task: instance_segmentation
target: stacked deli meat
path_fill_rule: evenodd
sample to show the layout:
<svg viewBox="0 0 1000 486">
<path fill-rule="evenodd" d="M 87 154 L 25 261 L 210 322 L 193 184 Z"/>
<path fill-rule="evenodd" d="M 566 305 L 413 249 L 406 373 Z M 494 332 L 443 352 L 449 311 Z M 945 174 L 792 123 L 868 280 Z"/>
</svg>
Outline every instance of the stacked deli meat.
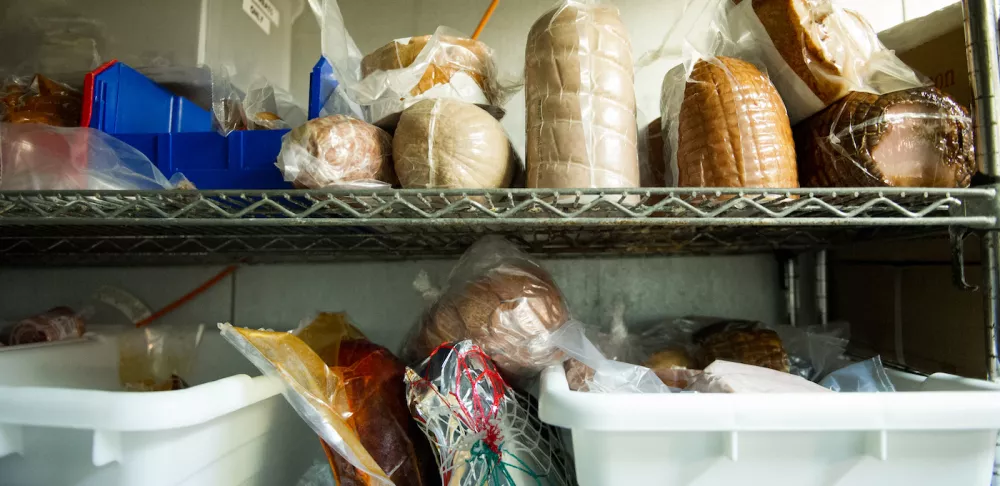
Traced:
<svg viewBox="0 0 1000 486">
<path fill-rule="evenodd" d="M 665 158 L 670 168 L 666 173 L 668 185 L 687 187 L 766 187 L 785 188 L 798 186 L 795 152 L 790 124 L 780 97 L 765 75 L 750 63 L 738 59 L 721 57 L 698 60 L 688 76 L 683 65 L 668 74 L 664 83 L 663 96 L 666 113 L 679 104 L 678 116 L 664 115 L 664 131 L 671 143 L 665 145 Z"/>
<path fill-rule="evenodd" d="M 527 140 L 527 187 L 560 188 L 634 187 L 639 185 L 636 112 L 630 39 L 617 10 L 614 6 L 566 2 L 543 15 L 531 28 L 527 42 L 525 71 Z"/>
</svg>

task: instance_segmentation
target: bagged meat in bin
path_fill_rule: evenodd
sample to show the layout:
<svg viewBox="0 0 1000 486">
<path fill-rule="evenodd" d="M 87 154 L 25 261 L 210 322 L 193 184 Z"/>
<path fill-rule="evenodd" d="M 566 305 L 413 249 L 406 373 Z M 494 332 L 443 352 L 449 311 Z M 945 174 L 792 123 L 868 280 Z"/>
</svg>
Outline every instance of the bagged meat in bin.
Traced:
<svg viewBox="0 0 1000 486">
<path fill-rule="evenodd" d="M 856 392 L 873 393 L 896 392 L 895 388 L 888 376 L 879 355 L 870 359 L 855 363 L 844 367 L 831 373 L 821 380 L 819 384 L 836 392 Z"/>
<path fill-rule="evenodd" d="M 798 175 L 791 126 L 781 99 L 766 75 L 749 62 L 730 57 L 703 57 L 695 55 L 689 61 L 674 67 L 665 77 L 661 93 L 662 135 L 664 142 L 666 187 L 713 187 L 798 188 Z"/>
<path fill-rule="evenodd" d="M 277 87 L 261 76 L 256 76 L 244 92 L 233 84 L 234 68 L 228 65 L 211 69 L 211 89 L 213 124 L 217 131 L 225 136 L 234 131 L 288 129 L 298 127 L 307 121 L 306 113 L 294 100 L 289 93 Z"/>
<path fill-rule="evenodd" d="M 789 357 L 777 332 L 763 327 L 760 323 L 750 321 L 726 320 L 706 326 L 693 334 L 692 340 L 699 348 L 699 361 L 709 364 L 717 360 L 725 360 L 782 371 L 788 373 L 790 369 Z"/>
<path fill-rule="evenodd" d="M 253 330 L 220 324 L 221 334 L 266 375 L 276 377 L 285 385 L 284 394 L 291 405 L 319 436 L 330 451 L 330 465 L 338 485 L 430 485 L 439 482 L 430 446 L 408 411 L 403 378 L 405 368 L 389 351 L 369 341 L 340 314 L 323 313 L 296 333 Z"/>
<path fill-rule="evenodd" d="M 189 376 L 193 369 L 204 330 L 204 325 L 173 326 L 157 323 L 157 324 L 127 331 L 119 337 L 119 379 L 124 390 L 145 392 L 182 390 L 189 386 L 184 377 Z"/>
<path fill-rule="evenodd" d="M 795 135 L 799 155 L 802 185 L 810 187 L 967 187 L 976 171 L 972 121 L 965 109 L 934 87 L 898 91 L 881 95 L 862 92 L 853 92 L 823 111 L 796 126 Z"/>
<path fill-rule="evenodd" d="M 527 188 L 601 188 L 638 187 L 640 183 L 632 49 L 628 33 L 615 6 L 587 1 L 566 0 L 546 13 L 535 22 L 529 33 L 526 49 L 525 72 L 527 142 L 526 146 Z"/>
<path fill-rule="evenodd" d="M 295 187 L 315 189 L 348 186 L 383 187 L 398 185 L 392 159 L 392 137 L 382 129 L 363 121 L 341 115 L 314 119 L 294 129 L 283 137 L 281 150 L 276 162 L 286 181 L 292 182 Z"/>
<path fill-rule="evenodd" d="M 83 127 L 65 128 L 36 124 L 22 124 L 0 123 L 0 190 L 145 190 L 187 188 L 192 187 L 179 172 L 169 180 L 138 150 L 112 136 L 98 130 Z"/>
<path fill-rule="evenodd" d="M 321 28 L 322 54 L 333 67 L 336 81 L 342 86 L 335 95 L 346 98 L 347 103 L 341 101 L 325 104 L 321 116 L 331 114 L 326 111 L 329 107 L 354 103 L 362 107 L 366 121 L 375 123 L 424 99 L 448 98 L 477 104 L 502 106 L 515 87 L 500 81 L 491 49 L 484 44 L 446 27 L 438 27 L 432 35 L 394 40 L 368 55 L 363 55 L 348 32 L 337 0 L 309 0 Z"/>
<path fill-rule="evenodd" d="M 8 327 L 0 332 L 0 343 L 12 346 L 57 341 L 82 337 L 86 330 L 86 320 L 92 312 L 88 309 L 78 312 L 68 307 L 60 306 L 51 309 L 43 313 L 25 318 Z"/>
<path fill-rule="evenodd" d="M 735 0 L 736 5 L 729 10 L 728 17 L 731 33 L 736 45 L 736 57 L 760 60 L 787 106 L 789 117 L 794 124 L 818 112 L 853 91 L 860 91 L 881 94 L 929 85 L 929 81 L 915 72 L 883 46 L 871 25 L 857 12 L 838 6 L 834 0 Z"/>
<path fill-rule="evenodd" d="M 440 484 L 450 486 L 568 486 L 575 483 L 571 475 L 572 467 L 566 464 L 560 442 L 555 429 L 542 423 L 537 416 L 537 408 L 531 400 L 507 385 L 496 369 L 489 355 L 469 340 L 442 345 L 433 351 L 420 367 L 420 373 L 408 367 L 405 374 L 407 401 L 411 412 L 434 446 L 440 473 Z"/>
<path fill-rule="evenodd" d="M 422 100 L 403 111 L 392 141 L 394 167 L 403 188 L 460 188 L 483 189 L 509 187 L 518 173 L 518 164 L 503 127 L 492 115 L 475 105 L 450 99 Z"/>
<path fill-rule="evenodd" d="M 607 358 L 587 336 L 581 323 L 572 320 L 554 332 L 550 340 L 556 346 L 565 353 L 568 358 L 564 365 L 570 388 L 575 391 L 583 391 L 603 393 L 670 393 L 670 389 L 654 371 L 644 366 L 638 366 L 622 361 Z"/>
<path fill-rule="evenodd" d="M 550 340 L 552 333 L 569 320 L 569 313 L 562 295 L 549 273 L 510 242 L 498 236 L 488 236 L 481 239 L 468 249 L 451 272 L 446 288 L 441 292 L 425 288 L 420 289 L 431 304 L 414 333 L 408 340 L 406 355 L 409 361 L 416 362 L 444 343 L 471 340 L 493 358 L 508 382 L 519 386 L 533 379 L 545 368 L 562 362 L 565 356 Z"/>
</svg>

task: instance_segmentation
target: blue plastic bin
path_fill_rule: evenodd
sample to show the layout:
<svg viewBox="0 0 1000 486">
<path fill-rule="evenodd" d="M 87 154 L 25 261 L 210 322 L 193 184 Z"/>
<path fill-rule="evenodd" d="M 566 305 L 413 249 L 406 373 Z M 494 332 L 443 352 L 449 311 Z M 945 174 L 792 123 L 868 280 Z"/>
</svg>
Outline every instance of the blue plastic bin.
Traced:
<svg viewBox="0 0 1000 486">
<path fill-rule="evenodd" d="M 308 118 L 311 120 L 319 117 L 321 110 L 327 101 L 333 94 L 339 84 L 334 77 L 333 68 L 325 58 L 321 56 L 319 60 L 314 67 L 310 75 L 310 87 L 308 105 Z"/>
<path fill-rule="evenodd" d="M 86 76 L 84 97 L 83 124 L 106 132 L 135 147 L 169 178 L 180 171 L 199 189 L 282 189 L 291 187 L 274 163 L 281 148 L 281 138 L 289 130 L 237 131 L 225 137 L 213 130 L 211 113 L 182 97 L 176 96 L 125 64 L 111 61 Z"/>
</svg>

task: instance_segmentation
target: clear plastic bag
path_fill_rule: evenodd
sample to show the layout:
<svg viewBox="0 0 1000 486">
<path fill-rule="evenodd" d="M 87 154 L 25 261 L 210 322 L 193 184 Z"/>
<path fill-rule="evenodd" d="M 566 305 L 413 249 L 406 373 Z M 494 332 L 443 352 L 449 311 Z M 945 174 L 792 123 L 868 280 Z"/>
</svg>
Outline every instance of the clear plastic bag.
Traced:
<svg viewBox="0 0 1000 486">
<path fill-rule="evenodd" d="M 499 83 L 491 49 L 482 43 L 471 39 L 449 28 L 439 27 L 433 35 L 398 39 L 367 55 L 361 52 L 347 30 L 337 0 L 310 0 L 309 3 L 321 26 L 322 53 L 332 66 L 344 99 L 362 106 L 366 121 L 375 123 L 410 106 L 423 99 L 450 98 L 472 103 L 502 106 L 511 90 Z M 320 112 L 322 116 L 342 113 Z"/>
<path fill-rule="evenodd" d="M 526 144 L 527 188 L 593 188 L 638 187 L 640 183 L 637 141 L 636 106 L 631 41 L 617 9 L 612 5 L 586 1 L 569 0 L 559 4 L 536 21 L 529 32 L 526 50 L 525 73 L 527 140 Z"/>
<path fill-rule="evenodd" d="M 0 123 L 0 190 L 145 190 L 183 188 L 192 187 L 179 172 L 169 180 L 138 150 L 110 135 L 90 128 L 64 128 L 38 124 L 18 124 Z"/>
<path fill-rule="evenodd" d="M 373 484 L 403 486 L 434 484 L 437 475 L 430 448 L 416 424 L 412 421 L 406 404 L 403 378 L 404 366 L 387 350 L 369 341 L 348 322 L 344 314 L 321 314 L 307 326 L 294 333 L 250 330 L 220 323 L 221 335 L 267 376 L 277 377 L 284 385 L 284 395 L 295 410 L 320 437 L 330 452 L 331 468 L 343 484 Z"/>
<path fill-rule="evenodd" d="M 314 189 L 351 186 L 355 187 L 386 188 L 398 184 L 392 158 L 392 137 L 382 129 L 360 120 L 341 115 L 314 119 L 294 129 L 283 137 L 281 150 L 277 159 L 277 165 L 287 181 L 292 182 L 296 187 Z"/>
<path fill-rule="evenodd" d="M 393 137 L 393 160 L 401 185 L 405 188 L 464 188 L 483 189 L 509 187 L 517 175 L 518 164 L 503 127 L 491 114 L 475 105 L 451 99 L 422 100 L 408 108 L 402 114 Z"/>
<path fill-rule="evenodd" d="M 98 67 L 102 62 L 102 53 L 108 44 L 104 25 L 97 20 L 87 17 L 88 8 L 84 3 L 71 0 L 6 0 L 0 12 L 0 45 L 9 47 L 0 51 L 0 74 L 44 73 L 62 80 L 64 75 L 74 74 L 80 76 Z"/>
<path fill-rule="evenodd" d="M 796 126 L 795 134 L 803 184 L 810 187 L 853 187 L 876 186 L 917 187 L 967 187 L 976 171 L 972 120 L 963 107 L 933 87 L 897 91 L 882 95 L 860 92 L 853 92 Z"/>
<path fill-rule="evenodd" d="M 126 391 L 167 391 L 184 389 L 189 386 L 184 377 L 189 376 L 193 369 L 198 350 L 204 331 L 204 325 L 175 326 L 159 324 L 127 331 L 119 337 L 119 380 Z"/>
<path fill-rule="evenodd" d="M 276 87 L 265 78 L 258 76 L 254 77 L 245 93 L 233 83 L 235 72 L 233 67 L 227 65 L 211 69 L 211 88 L 213 123 L 220 134 L 227 135 L 233 131 L 254 130 L 290 129 L 301 125 L 306 122 L 306 113 L 294 100 L 289 93 Z"/>
<path fill-rule="evenodd" d="M 422 364 L 420 373 L 410 368 L 406 370 L 407 399 L 411 412 L 435 448 L 442 484 L 450 486 L 511 486 L 522 485 L 559 486 L 575 484 L 564 461 L 560 441 L 555 429 L 541 423 L 537 416 L 537 410 L 531 400 L 507 385 L 494 367 L 490 356 L 469 340 L 440 346 Z"/>
<path fill-rule="evenodd" d="M 729 50 L 721 44 L 711 53 L 701 54 L 692 52 L 685 62 L 672 68 L 664 79 L 661 93 L 662 135 L 664 141 L 665 187 L 716 187 L 795 188 L 799 185 L 792 129 L 782 100 L 765 74 L 749 62 L 722 54 Z"/>
<path fill-rule="evenodd" d="M 888 376 L 879 355 L 870 359 L 852 364 L 831 373 L 821 380 L 819 384 L 836 392 L 865 392 L 869 393 L 884 392 L 896 392 L 895 388 Z"/>
<path fill-rule="evenodd" d="M 730 30 L 736 45 L 736 57 L 760 59 L 784 101 L 793 124 L 814 114 L 853 91 L 861 91 L 879 94 L 930 85 L 928 80 L 915 72 L 882 45 L 870 24 L 859 13 L 838 6 L 834 0 L 737 0 L 728 15 Z"/>
<path fill-rule="evenodd" d="M 568 380 L 572 390 L 602 393 L 670 393 L 670 389 L 652 369 L 606 358 L 597 347 L 586 337 L 584 325 L 574 321 L 564 325 L 553 333 L 550 339 L 552 343 L 563 351 L 569 359 L 565 365 Z"/>
<path fill-rule="evenodd" d="M 39 74 L 29 78 L 11 77 L 0 86 L 0 121 L 11 123 L 40 123 L 55 126 L 68 127 L 79 126 L 81 117 L 82 103 L 82 94 L 78 90 Z"/>
<path fill-rule="evenodd" d="M 86 322 L 93 313 L 93 309 L 89 305 L 78 312 L 68 307 L 60 306 L 51 309 L 43 313 L 22 319 L 0 331 L 0 344 L 12 346 L 52 342 L 82 337 L 86 329 Z"/>
<path fill-rule="evenodd" d="M 418 328 L 407 344 L 407 357 L 413 362 L 420 360 L 442 344 L 470 339 L 492 357 L 507 380 L 517 386 L 533 379 L 545 368 L 563 362 L 563 353 L 550 342 L 550 335 L 569 320 L 569 313 L 562 295 L 549 273 L 510 242 L 498 236 L 486 236 L 469 248 L 452 271 L 444 292 L 429 288 L 425 281 L 420 289 L 431 306 L 425 313 Z"/>
</svg>

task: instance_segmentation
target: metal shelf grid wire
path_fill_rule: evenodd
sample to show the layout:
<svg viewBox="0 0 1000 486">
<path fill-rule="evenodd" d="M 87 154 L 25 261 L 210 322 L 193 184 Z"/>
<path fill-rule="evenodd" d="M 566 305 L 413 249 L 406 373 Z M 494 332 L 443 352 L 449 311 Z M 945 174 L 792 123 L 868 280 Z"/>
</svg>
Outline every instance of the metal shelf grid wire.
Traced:
<svg viewBox="0 0 1000 486">
<path fill-rule="evenodd" d="M 0 192 L 0 261 L 7 263 L 111 262 L 205 262 L 252 258 L 257 260 L 433 257 L 458 255 L 477 238 L 486 233 L 503 234 L 518 241 L 531 251 L 546 255 L 728 253 L 824 248 L 860 240 L 917 237 L 952 227 L 987 228 L 996 225 L 996 215 L 978 214 L 978 208 L 990 208 L 996 196 L 995 189 L 802 189 L 778 191 L 730 189 L 577 190 L 456 190 L 310 191 Z"/>
</svg>

